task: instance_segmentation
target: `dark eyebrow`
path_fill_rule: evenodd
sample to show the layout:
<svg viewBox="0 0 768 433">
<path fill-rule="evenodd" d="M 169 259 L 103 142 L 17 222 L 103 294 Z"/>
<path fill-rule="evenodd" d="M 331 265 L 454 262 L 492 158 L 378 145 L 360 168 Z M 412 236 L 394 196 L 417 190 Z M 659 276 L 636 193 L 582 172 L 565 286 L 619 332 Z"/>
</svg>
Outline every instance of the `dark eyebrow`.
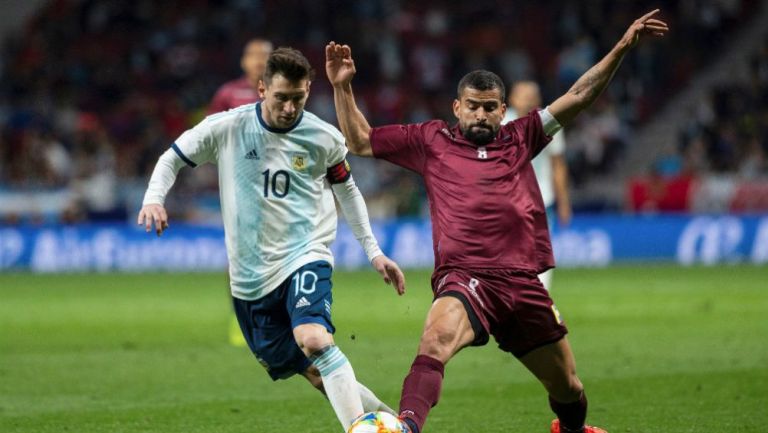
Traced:
<svg viewBox="0 0 768 433">
<path fill-rule="evenodd" d="M 478 100 L 471 98 L 466 98 L 467 102 L 478 105 L 483 105 L 491 103 L 494 104 L 498 105 L 500 101 L 494 100 Z"/>
<path fill-rule="evenodd" d="M 291 92 L 289 93 L 281 92 L 275 92 L 276 97 L 277 96 L 285 96 L 290 98 L 297 97 L 302 97 L 307 93 L 304 91 L 299 91 L 295 92 Z"/>
</svg>

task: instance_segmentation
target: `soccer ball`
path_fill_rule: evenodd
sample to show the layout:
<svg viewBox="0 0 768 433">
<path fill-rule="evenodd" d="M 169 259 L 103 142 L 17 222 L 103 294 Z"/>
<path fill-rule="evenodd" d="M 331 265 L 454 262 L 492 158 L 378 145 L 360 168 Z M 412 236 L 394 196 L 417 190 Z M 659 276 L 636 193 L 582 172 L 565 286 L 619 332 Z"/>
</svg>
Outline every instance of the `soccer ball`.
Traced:
<svg viewBox="0 0 768 433">
<path fill-rule="evenodd" d="M 366 413 L 356 419 L 349 428 L 348 433 L 405 433 L 408 431 L 402 422 L 396 417 L 390 413 L 378 411 Z"/>
</svg>

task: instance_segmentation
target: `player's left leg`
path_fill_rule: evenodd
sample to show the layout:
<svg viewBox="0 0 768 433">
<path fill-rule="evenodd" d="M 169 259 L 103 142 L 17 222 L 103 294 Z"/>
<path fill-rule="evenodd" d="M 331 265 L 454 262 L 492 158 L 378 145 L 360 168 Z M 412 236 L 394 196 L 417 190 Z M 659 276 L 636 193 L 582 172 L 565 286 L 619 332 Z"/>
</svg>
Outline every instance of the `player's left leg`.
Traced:
<svg viewBox="0 0 768 433">
<path fill-rule="evenodd" d="M 521 357 L 520 361 L 538 378 L 549 394 L 550 405 L 564 426 L 577 430 L 583 427 L 586 418 L 587 404 L 582 383 L 576 375 L 575 360 L 566 336 L 556 342 L 536 349 Z"/>
<path fill-rule="evenodd" d="M 329 263 L 322 261 L 307 264 L 296 271 L 291 278 L 292 284 L 288 289 L 285 298 L 285 306 L 291 318 L 295 342 L 319 373 L 324 391 L 345 431 L 350 426 L 352 421 L 364 412 L 360 392 L 360 388 L 351 365 L 344 354 L 334 343 L 333 334 L 335 330 L 330 317 L 332 304 L 331 283 L 332 268 Z"/>
<path fill-rule="evenodd" d="M 587 410 L 587 400 L 582 383 L 576 374 L 575 360 L 567 338 L 563 337 L 560 341 L 537 348 L 521 357 L 520 361 L 538 378 L 548 392 L 550 407 L 557 416 L 557 420 L 553 422 L 552 431 L 558 433 L 596 433 L 603 432 L 603 430 L 585 425 Z"/>
<path fill-rule="evenodd" d="M 494 293 L 501 301 L 493 304 L 514 306 L 499 315 L 501 319 L 495 329 L 494 335 L 501 349 L 515 355 L 541 382 L 548 392 L 550 405 L 558 418 L 553 426 L 553 431 L 560 433 L 592 433 L 596 430 L 586 430 L 585 422 L 587 411 L 587 402 L 583 386 L 576 373 L 574 357 L 566 336 L 567 330 L 558 311 L 541 282 L 535 275 L 517 273 L 503 276 L 504 285 L 509 289 Z"/>
</svg>

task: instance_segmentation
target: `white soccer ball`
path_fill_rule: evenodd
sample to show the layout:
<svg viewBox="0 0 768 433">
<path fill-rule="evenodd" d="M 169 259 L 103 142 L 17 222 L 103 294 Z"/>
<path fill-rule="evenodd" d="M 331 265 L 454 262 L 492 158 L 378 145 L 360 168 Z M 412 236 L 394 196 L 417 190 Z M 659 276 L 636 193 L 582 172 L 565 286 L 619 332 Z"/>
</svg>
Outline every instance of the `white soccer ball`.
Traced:
<svg viewBox="0 0 768 433">
<path fill-rule="evenodd" d="M 390 413 L 378 411 L 366 413 L 356 419 L 349 428 L 348 433 L 408 433 L 406 426 L 396 417 Z"/>
</svg>

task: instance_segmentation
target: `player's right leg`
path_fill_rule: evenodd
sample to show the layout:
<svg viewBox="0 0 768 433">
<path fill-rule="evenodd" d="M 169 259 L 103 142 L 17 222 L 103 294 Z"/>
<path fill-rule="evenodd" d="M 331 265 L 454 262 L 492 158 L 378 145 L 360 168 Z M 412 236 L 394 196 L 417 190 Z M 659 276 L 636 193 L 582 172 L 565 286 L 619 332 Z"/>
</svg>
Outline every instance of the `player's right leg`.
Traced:
<svg viewBox="0 0 768 433">
<path fill-rule="evenodd" d="M 404 382 L 400 404 L 400 416 L 408 425 L 412 433 L 419 433 L 422 429 L 430 409 L 436 405 L 439 399 L 444 373 L 444 366 L 455 354 L 475 340 L 475 334 L 467 311 L 461 300 L 453 296 L 445 296 L 437 298 L 429 311 L 418 349 L 418 353 Z"/>
</svg>

